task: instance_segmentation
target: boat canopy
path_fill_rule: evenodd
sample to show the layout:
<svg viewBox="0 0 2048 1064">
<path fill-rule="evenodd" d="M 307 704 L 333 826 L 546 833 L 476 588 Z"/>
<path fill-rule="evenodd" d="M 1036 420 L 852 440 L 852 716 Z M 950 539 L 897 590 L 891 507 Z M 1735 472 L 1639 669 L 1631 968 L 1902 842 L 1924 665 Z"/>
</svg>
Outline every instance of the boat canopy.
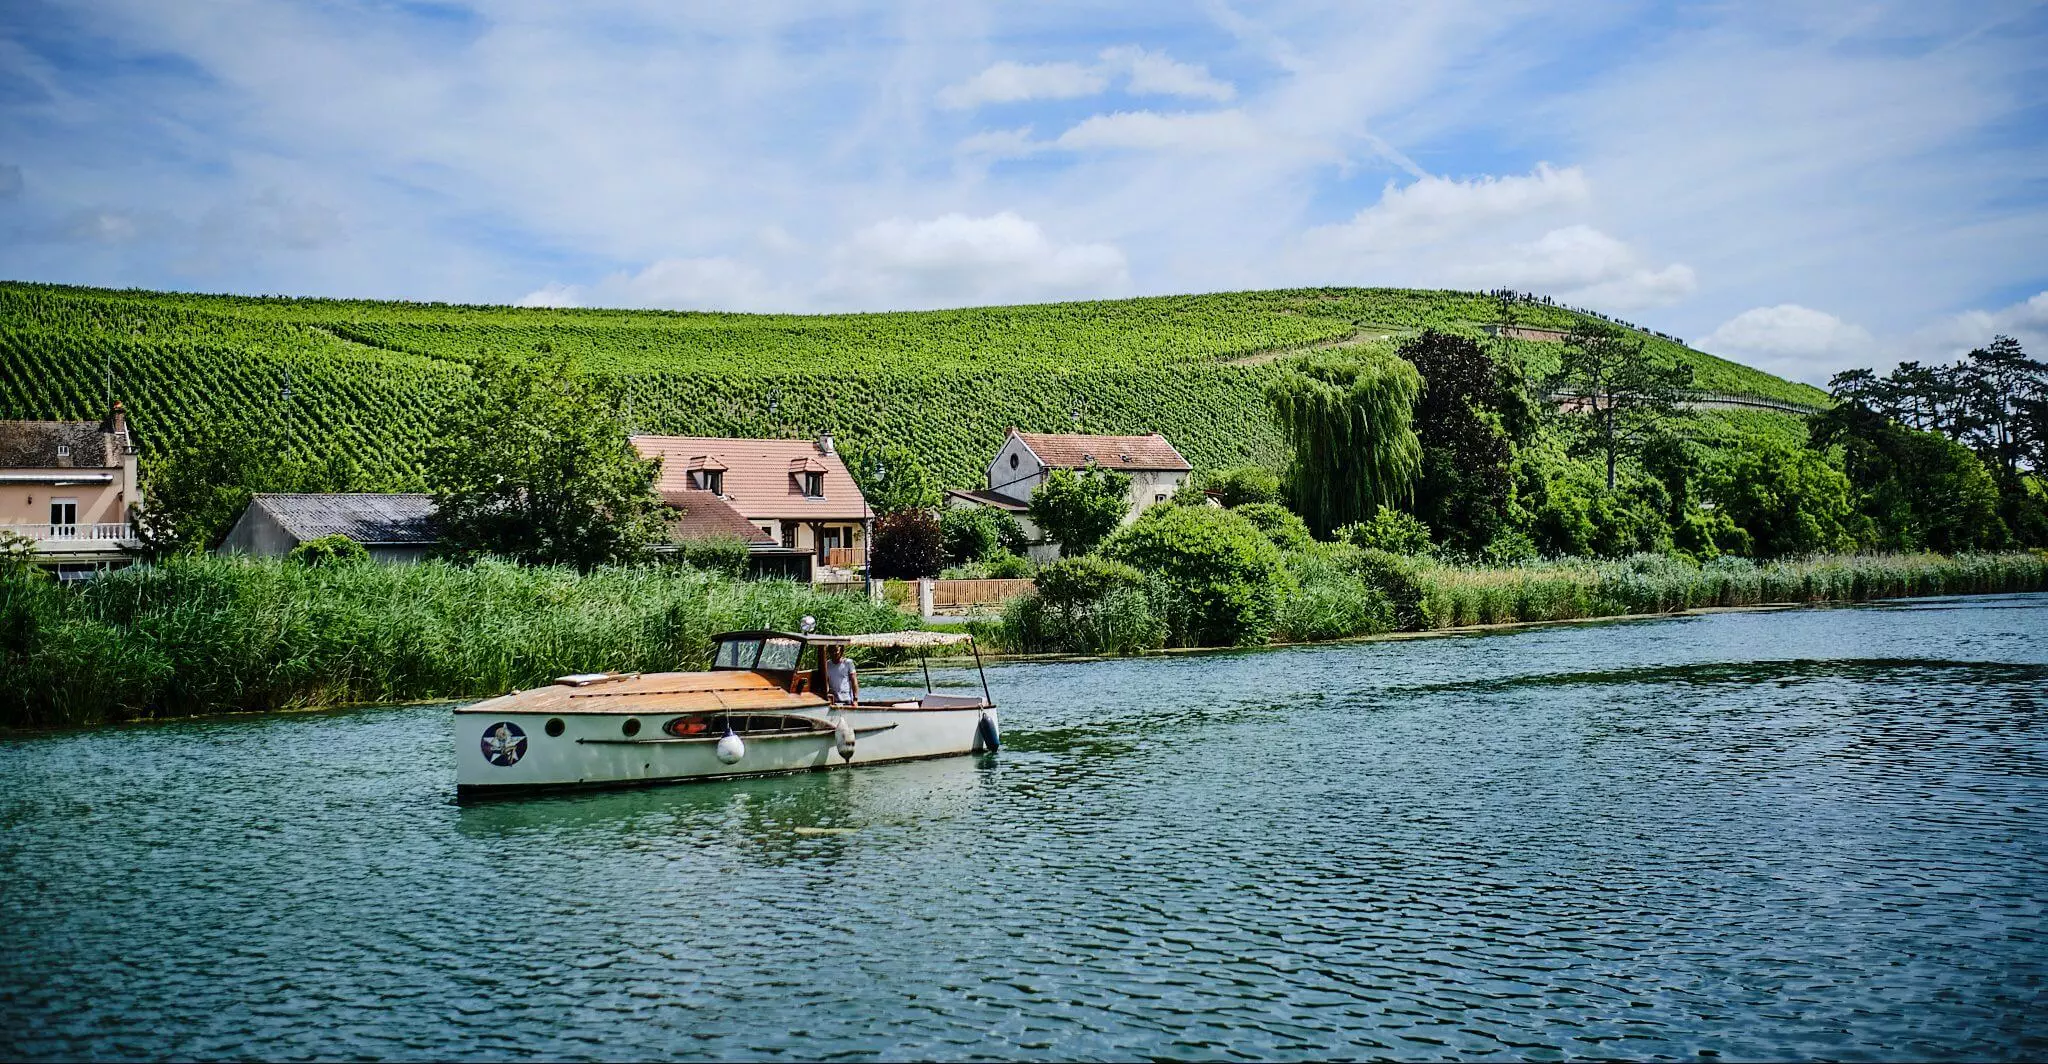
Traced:
<svg viewBox="0 0 2048 1064">
<path fill-rule="evenodd" d="M 902 632 L 846 635 L 814 635 L 806 637 L 812 644 L 876 647 L 923 648 L 970 643 L 973 637 L 966 633 L 945 633 L 926 631 L 906 631 Z"/>
</svg>

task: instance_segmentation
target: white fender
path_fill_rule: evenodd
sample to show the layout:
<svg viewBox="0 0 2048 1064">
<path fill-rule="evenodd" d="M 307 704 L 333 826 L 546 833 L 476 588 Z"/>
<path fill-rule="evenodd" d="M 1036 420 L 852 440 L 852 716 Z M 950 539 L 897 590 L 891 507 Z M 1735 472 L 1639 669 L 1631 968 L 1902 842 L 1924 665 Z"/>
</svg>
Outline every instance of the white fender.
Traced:
<svg viewBox="0 0 2048 1064">
<path fill-rule="evenodd" d="M 842 759 L 850 762 L 855 752 L 857 739 L 855 730 L 848 717 L 842 714 L 837 721 L 835 729 L 835 747 Z"/>
<path fill-rule="evenodd" d="M 718 742 L 715 752 L 717 759 L 725 764 L 730 765 L 738 762 L 745 755 L 745 745 L 742 739 L 736 734 L 728 730 L 727 734 Z"/>
</svg>

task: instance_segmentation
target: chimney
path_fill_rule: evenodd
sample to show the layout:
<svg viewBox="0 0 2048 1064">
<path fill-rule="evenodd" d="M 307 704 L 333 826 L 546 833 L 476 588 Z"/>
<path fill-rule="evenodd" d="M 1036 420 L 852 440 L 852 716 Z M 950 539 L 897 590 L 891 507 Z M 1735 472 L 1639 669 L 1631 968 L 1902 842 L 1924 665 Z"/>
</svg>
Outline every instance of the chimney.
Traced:
<svg viewBox="0 0 2048 1064">
<path fill-rule="evenodd" d="M 820 432 L 816 444 L 819 451 L 825 455 L 836 455 L 835 443 L 832 434 L 828 432 Z"/>
</svg>

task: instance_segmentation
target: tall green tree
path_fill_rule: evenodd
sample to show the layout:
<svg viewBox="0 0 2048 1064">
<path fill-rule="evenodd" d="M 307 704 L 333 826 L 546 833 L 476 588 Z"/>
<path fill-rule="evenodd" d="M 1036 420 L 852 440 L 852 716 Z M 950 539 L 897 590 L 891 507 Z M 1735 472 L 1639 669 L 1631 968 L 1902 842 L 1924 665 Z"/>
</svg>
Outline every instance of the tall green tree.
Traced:
<svg viewBox="0 0 2048 1064">
<path fill-rule="evenodd" d="M 1583 419 L 1575 450 L 1600 454 L 1604 459 L 1608 490 L 1615 488 L 1618 458 L 1637 451 L 1651 437 L 1666 427 L 1692 389 L 1693 370 L 1683 363 L 1662 364 L 1649 355 L 1642 337 L 1630 338 L 1619 329 L 1599 323 L 1581 321 L 1566 338 L 1558 369 L 1546 382 L 1549 393 L 1561 412 Z"/>
<path fill-rule="evenodd" d="M 1337 527 L 1370 518 L 1379 507 L 1408 502 L 1423 453 L 1413 425 L 1413 408 L 1423 382 L 1413 365 L 1392 356 L 1367 359 L 1327 357 L 1304 360 L 1267 387 L 1266 396 L 1276 424 L 1294 452 L 1286 479 L 1288 500 L 1318 537 L 1326 537 Z"/>
<path fill-rule="evenodd" d="M 938 483 L 916 451 L 901 444 L 874 447 L 847 446 L 844 456 L 870 507 L 876 515 L 884 515 L 908 509 L 925 509 L 939 507 L 942 493 Z"/>
<path fill-rule="evenodd" d="M 1810 441 L 1821 451 L 1841 446 L 1844 471 L 1854 489 L 1857 507 L 1870 522 L 1873 545 L 1891 550 L 1932 550 L 1948 552 L 2004 546 L 2009 532 L 2000 514 L 1997 484 L 1976 455 L 1967 448 L 1939 434 L 1909 428 L 1857 402 L 1845 402 L 1809 418 Z"/>
<path fill-rule="evenodd" d="M 1456 550 L 1477 554 L 1507 524 L 1513 496 L 1512 464 L 1516 440 L 1525 439 L 1533 429 L 1533 414 L 1513 372 L 1472 339 L 1430 329 L 1402 344 L 1397 353 L 1419 371 L 1425 385 L 1415 407 L 1414 426 L 1423 453 L 1414 499 L 1414 513 Z"/>
<path fill-rule="evenodd" d="M 214 423 L 205 436 L 173 445 L 143 457 L 140 470 L 143 505 L 137 510 L 136 533 L 145 556 L 159 559 L 179 554 L 204 552 L 219 545 L 257 492 L 355 491 L 359 474 L 346 456 L 336 454 L 311 466 L 282 457 L 280 435 L 238 420 Z"/>
<path fill-rule="evenodd" d="M 480 365 L 473 401 L 458 410 L 448 432 L 429 450 L 427 478 L 437 506 L 436 526 L 445 551 L 456 557 L 495 555 L 530 564 L 561 564 L 583 569 L 644 560 L 652 545 L 666 538 L 665 512 L 653 489 L 658 464 L 641 458 L 604 402 L 568 370 L 565 356 L 539 362 L 502 359 Z"/>
<path fill-rule="evenodd" d="M 1072 470 L 1054 469 L 1032 494 L 1026 514 L 1044 535 L 1060 544 L 1062 555 L 1071 556 L 1089 553 L 1111 532 L 1116 529 L 1129 509 L 1130 477 L 1095 467 L 1078 473 Z"/>
</svg>

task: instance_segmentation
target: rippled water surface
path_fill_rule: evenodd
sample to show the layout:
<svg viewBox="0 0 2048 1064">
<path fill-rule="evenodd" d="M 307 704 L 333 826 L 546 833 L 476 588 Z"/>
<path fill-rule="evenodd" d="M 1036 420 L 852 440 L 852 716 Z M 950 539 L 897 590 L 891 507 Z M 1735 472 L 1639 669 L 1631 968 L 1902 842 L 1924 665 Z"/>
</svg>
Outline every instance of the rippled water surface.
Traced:
<svg viewBox="0 0 2048 1064">
<path fill-rule="evenodd" d="M 1009 743 L 1001 755 L 768 780 L 455 806 L 448 713 L 414 707 L 136 727 L 0 743 L 0 1051 L 11 1057 L 1293 1057 L 2036 1057 L 2048 1052 L 2048 730 L 2048 597 L 2030 596 L 1566 627 L 1501 635 L 1082 664 L 992 667 Z"/>
</svg>

